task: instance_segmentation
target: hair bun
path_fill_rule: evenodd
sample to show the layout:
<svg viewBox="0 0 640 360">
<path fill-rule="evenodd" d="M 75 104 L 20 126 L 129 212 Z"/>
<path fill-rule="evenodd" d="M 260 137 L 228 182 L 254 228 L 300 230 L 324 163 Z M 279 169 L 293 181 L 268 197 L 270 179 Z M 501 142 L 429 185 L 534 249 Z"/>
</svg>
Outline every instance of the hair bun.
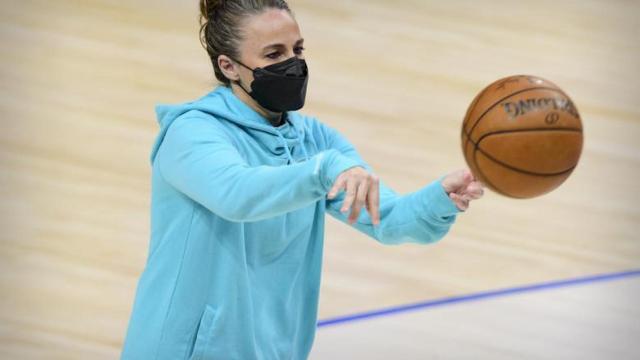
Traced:
<svg viewBox="0 0 640 360">
<path fill-rule="evenodd" d="M 203 20 L 210 21 L 214 19 L 219 11 L 223 8 L 225 4 L 225 0 L 200 0 L 200 10 L 201 24 Z"/>
</svg>

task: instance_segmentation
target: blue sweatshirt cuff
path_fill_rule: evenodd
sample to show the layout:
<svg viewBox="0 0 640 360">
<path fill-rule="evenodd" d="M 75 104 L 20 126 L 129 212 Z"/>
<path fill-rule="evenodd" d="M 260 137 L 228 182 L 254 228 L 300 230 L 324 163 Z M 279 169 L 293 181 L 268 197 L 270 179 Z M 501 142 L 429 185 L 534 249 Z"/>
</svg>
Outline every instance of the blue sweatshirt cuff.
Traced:
<svg viewBox="0 0 640 360">
<path fill-rule="evenodd" d="M 417 192 L 415 194 L 418 201 L 418 213 L 423 219 L 447 223 L 452 222 L 460 211 L 445 191 L 440 180 L 436 180 Z"/>
</svg>

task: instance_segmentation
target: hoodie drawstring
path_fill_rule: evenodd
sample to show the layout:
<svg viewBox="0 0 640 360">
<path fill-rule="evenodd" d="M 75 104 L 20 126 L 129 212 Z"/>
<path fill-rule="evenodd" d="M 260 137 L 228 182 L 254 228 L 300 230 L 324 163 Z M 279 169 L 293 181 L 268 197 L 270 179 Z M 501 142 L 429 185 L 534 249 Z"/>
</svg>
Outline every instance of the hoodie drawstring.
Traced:
<svg viewBox="0 0 640 360">
<path fill-rule="evenodd" d="M 295 163 L 295 161 L 292 156 L 291 150 L 288 145 L 286 140 L 282 134 L 278 131 L 276 129 L 276 132 L 278 136 L 282 142 L 289 161 L 289 163 Z M 305 158 L 305 160 L 309 160 L 309 157 L 304 145 L 302 138 L 302 134 L 298 133 L 299 134 L 298 139 L 301 148 L 304 154 Z"/>
<path fill-rule="evenodd" d="M 276 132 L 278 136 L 283 143 L 285 150 L 286 153 L 289 160 L 288 163 L 294 163 L 294 159 L 293 158 L 290 150 L 286 140 L 282 134 L 278 131 L 276 129 Z"/>
</svg>

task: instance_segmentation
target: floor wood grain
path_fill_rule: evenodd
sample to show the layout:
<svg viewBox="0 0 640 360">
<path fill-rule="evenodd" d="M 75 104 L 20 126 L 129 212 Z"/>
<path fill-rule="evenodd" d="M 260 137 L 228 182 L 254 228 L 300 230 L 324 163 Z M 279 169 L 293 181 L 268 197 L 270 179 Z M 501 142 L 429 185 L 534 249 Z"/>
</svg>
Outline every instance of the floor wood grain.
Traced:
<svg viewBox="0 0 640 360">
<path fill-rule="evenodd" d="M 508 199 L 491 193 L 460 217 L 448 237 L 434 246 L 382 246 L 333 219 L 328 220 L 320 313 L 322 318 L 416 301 L 509 286 L 640 267 L 638 184 L 640 172 L 640 42 L 640 3 L 633 1 L 555 1 L 517 2 L 494 0 L 480 3 L 467 0 L 446 2 L 414 0 L 290 1 L 303 31 L 311 77 L 306 112 L 341 131 L 350 139 L 385 182 L 401 193 L 414 191 L 447 172 L 465 166 L 457 136 L 466 108 L 477 92 L 494 80 L 512 74 L 533 74 L 552 80 L 572 96 L 583 117 L 586 143 L 578 168 L 563 186 L 549 195 L 526 201 Z M 115 0 L 27 0 L 0 2 L 0 116 L 3 125 L 0 134 L 0 219 L 0 355 L 4 358 L 37 359 L 115 359 L 119 354 L 138 278 L 146 258 L 149 235 L 150 148 L 157 130 L 154 104 L 183 102 L 201 96 L 215 85 L 208 58 L 198 42 L 197 3 L 174 0 L 128 2 Z M 525 301 L 519 311 L 531 311 L 531 317 L 544 310 Z M 615 306 L 616 291 L 602 295 Z"/>
</svg>

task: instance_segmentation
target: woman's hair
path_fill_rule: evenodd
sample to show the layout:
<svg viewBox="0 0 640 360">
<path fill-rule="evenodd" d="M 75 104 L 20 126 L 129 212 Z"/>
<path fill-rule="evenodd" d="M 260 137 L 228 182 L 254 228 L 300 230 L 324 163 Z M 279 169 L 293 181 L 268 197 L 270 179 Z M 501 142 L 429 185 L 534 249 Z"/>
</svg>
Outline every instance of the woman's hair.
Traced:
<svg viewBox="0 0 640 360">
<path fill-rule="evenodd" d="M 200 40 L 203 46 L 207 51 L 213 66 L 216 78 L 226 85 L 230 85 L 230 80 L 225 77 L 218 65 L 218 57 L 223 54 L 231 57 L 237 59 L 239 58 L 239 44 L 242 39 L 242 22 L 246 17 L 259 14 L 266 10 L 271 8 L 285 10 L 293 15 L 288 5 L 285 0 L 200 0 Z"/>
</svg>

